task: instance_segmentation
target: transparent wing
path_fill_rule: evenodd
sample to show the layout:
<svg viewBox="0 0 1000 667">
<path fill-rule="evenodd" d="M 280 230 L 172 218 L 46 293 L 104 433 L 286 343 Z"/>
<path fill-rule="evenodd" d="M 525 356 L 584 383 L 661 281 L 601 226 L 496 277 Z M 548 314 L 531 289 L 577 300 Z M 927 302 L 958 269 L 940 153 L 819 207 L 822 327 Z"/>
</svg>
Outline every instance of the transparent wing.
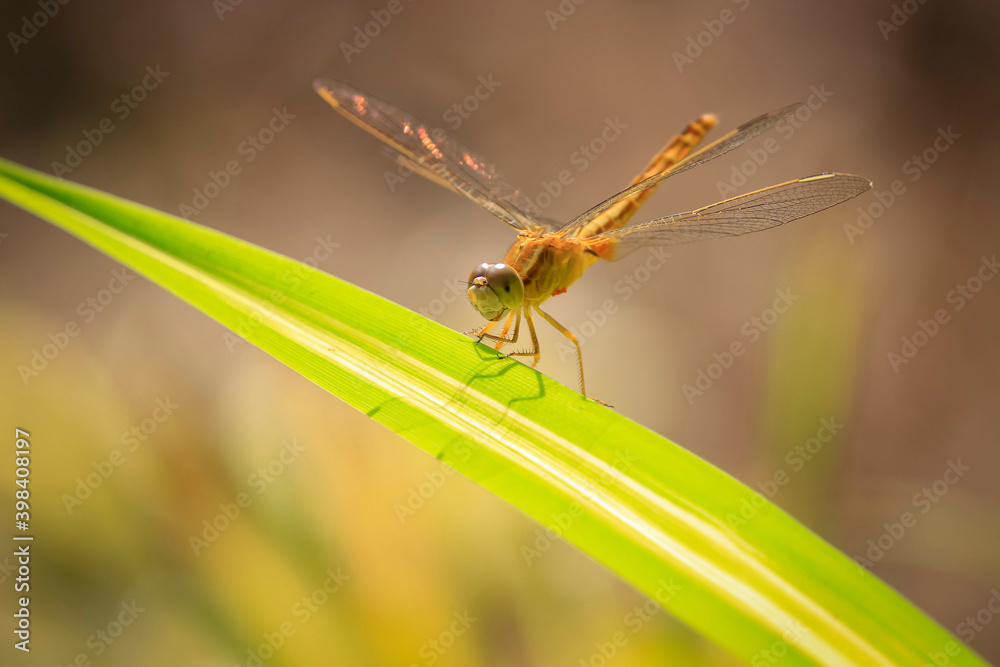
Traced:
<svg viewBox="0 0 1000 667">
<path fill-rule="evenodd" d="M 804 104 L 797 103 L 759 116 L 745 123 L 716 141 L 693 153 L 670 168 L 623 190 L 573 219 L 560 230 L 561 235 L 571 235 L 574 230 L 585 225 L 616 203 L 631 196 L 664 180 L 710 161 L 737 148 L 753 138 L 776 127 L 799 110 Z"/>
<path fill-rule="evenodd" d="M 387 157 L 403 167 L 409 169 L 425 178 L 459 194 L 463 193 L 449 182 L 445 180 L 434 171 L 395 149 L 385 145 L 383 152 Z"/>
<path fill-rule="evenodd" d="M 313 84 L 318 93 L 339 112 L 353 122 L 385 142 L 399 155 L 396 159 L 429 178 L 462 194 L 515 229 L 522 230 L 537 228 L 551 230 L 555 227 L 543 218 L 536 206 L 493 167 L 477 154 L 439 130 L 422 123 L 407 112 L 344 83 L 331 80 L 318 80 Z"/>
<path fill-rule="evenodd" d="M 455 188 L 452 184 L 447 181 L 442 179 L 437 173 L 390 147 L 386 146 L 383 150 L 387 157 L 403 167 L 411 170 L 425 178 L 460 194 L 465 194 L 460 190 Z M 550 231 L 558 230 L 563 224 L 548 217 L 532 216 L 535 223 Z"/>
<path fill-rule="evenodd" d="M 648 245 L 665 245 L 740 235 L 781 225 L 807 216 L 846 201 L 870 189 L 872 184 L 868 179 L 852 174 L 826 173 L 773 186 L 692 211 L 630 225 L 587 238 L 588 244 L 603 257 L 618 259 L 635 249 Z"/>
</svg>

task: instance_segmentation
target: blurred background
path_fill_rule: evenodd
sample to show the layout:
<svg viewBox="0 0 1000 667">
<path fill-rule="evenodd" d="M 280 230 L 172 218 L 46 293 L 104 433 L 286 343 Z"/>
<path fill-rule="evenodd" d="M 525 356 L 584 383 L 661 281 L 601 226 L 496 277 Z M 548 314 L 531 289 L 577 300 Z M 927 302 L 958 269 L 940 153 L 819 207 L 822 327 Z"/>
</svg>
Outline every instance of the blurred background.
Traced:
<svg viewBox="0 0 1000 667">
<path fill-rule="evenodd" d="M 374 139 L 338 117 L 311 89 L 314 77 L 342 78 L 439 126 L 493 161 L 553 218 L 569 219 L 625 185 L 659 147 L 704 111 L 719 114 L 718 135 L 763 112 L 802 100 L 809 110 L 772 136 L 666 184 L 637 217 L 654 218 L 790 179 L 836 169 L 872 178 L 874 191 L 807 220 L 750 237 L 671 248 L 667 259 L 643 251 L 596 267 L 548 310 L 583 336 L 588 385 L 594 395 L 763 492 L 779 470 L 790 480 L 770 493 L 774 502 L 877 574 L 988 659 L 1000 662 L 1000 618 L 983 625 L 990 598 L 1000 599 L 1000 455 L 998 440 L 1000 306 L 997 131 L 1000 5 L 982 0 L 944 2 L 719 0 L 712 2 L 278 2 L 110 0 L 102 3 L 4 2 L 0 16 L 7 43 L 0 58 L 0 155 L 177 214 L 304 261 L 463 331 L 481 323 L 458 286 L 476 263 L 501 259 L 512 231 L 458 196 L 397 170 Z M 219 325 L 66 234 L 3 203 L 0 207 L 0 412 L 5 429 L 27 428 L 33 437 L 34 652 L 12 664 L 205 665 L 588 665 L 598 644 L 625 628 L 631 639 L 613 658 L 614 665 L 730 665 L 734 660 L 661 612 L 634 623 L 644 598 L 572 547 L 559 543 L 529 565 L 520 550 L 537 538 L 537 524 L 245 343 L 234 342 Z M 577 371 L 558 334 L 543 326 L 540 370 L 573 386 Z M 5 457 L 0 478 L 4 508 L 13 503 L 13 457 Z M 3 599 L 13 602 L 10 561 L 2 561 Z M 907 511 L 917 518 L 901 537 L 887 531 Z"/>
</svg>

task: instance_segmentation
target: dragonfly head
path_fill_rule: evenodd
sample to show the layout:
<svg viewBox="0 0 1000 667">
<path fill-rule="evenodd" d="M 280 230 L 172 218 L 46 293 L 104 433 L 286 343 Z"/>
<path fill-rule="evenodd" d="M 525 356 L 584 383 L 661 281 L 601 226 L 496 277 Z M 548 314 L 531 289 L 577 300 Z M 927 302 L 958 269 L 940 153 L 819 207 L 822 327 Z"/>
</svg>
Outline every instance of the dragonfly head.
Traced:
<svg viewBox="0 0 1000 667">
<path fill-rule="evenodd" d="M 521 278 L 513 267 L 502 263 L 493 264 L 483 263 L 475 268 L 470 276 L 468 294 L 469 302 L 487 319 L 493 321 L 499 319 L 512 309 L 520 307 L 524 297 L 524 286 Z"/>
</svg>

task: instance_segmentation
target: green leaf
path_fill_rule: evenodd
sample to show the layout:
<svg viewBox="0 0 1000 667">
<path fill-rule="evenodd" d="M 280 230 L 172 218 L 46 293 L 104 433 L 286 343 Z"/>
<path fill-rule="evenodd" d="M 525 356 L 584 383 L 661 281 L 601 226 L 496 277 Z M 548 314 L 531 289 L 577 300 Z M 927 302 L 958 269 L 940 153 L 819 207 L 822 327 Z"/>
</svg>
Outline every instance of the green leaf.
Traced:
<svg viewBox="0 0 1000 667">
<path fill-rule="evenodd" d="M 391 302 L 296 261 L 164 213 L 0 160 L 0 195 L 78 237 L 154 281 L 337 396 L 508 501 L 547 527 L 521 549 L 528 564 L 544 558 L 556 535 L 578 546 L 708 637 L 755 665 L 922 665 L 946 658 L 949 665 L 984 665 L 976 655 L 886 585 L 751 490 L 675 444 L 513 360 L 498 360 L 495 351 Z"/>
</svg>

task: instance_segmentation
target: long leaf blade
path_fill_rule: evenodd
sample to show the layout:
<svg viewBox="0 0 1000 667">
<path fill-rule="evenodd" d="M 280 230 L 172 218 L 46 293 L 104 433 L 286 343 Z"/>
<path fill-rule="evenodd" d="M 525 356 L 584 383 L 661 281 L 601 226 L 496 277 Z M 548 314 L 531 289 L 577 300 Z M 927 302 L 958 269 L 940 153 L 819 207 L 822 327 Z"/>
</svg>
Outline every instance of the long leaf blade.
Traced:
<svg viewBox="0 0 1000 667">
<path fill-rule="evenodd" d="M 42 217 L 145 275 L 337 396 L 507 500 L 612 569 L 689 624 L 752 664 L 779 653 L 785 665 L 922 665 L 953 646 L 950 665 L 985 665 L 976 655 L 886 585 L 751 490 L 680 447 L 514 361 L 498 361 L 492 350 L 399 306 L 301 263 L 167 214 L 0 160 L 0 196 Z M 523 545 L 526 562 L 544 557 L 544 544 Z"/>
</svg>

